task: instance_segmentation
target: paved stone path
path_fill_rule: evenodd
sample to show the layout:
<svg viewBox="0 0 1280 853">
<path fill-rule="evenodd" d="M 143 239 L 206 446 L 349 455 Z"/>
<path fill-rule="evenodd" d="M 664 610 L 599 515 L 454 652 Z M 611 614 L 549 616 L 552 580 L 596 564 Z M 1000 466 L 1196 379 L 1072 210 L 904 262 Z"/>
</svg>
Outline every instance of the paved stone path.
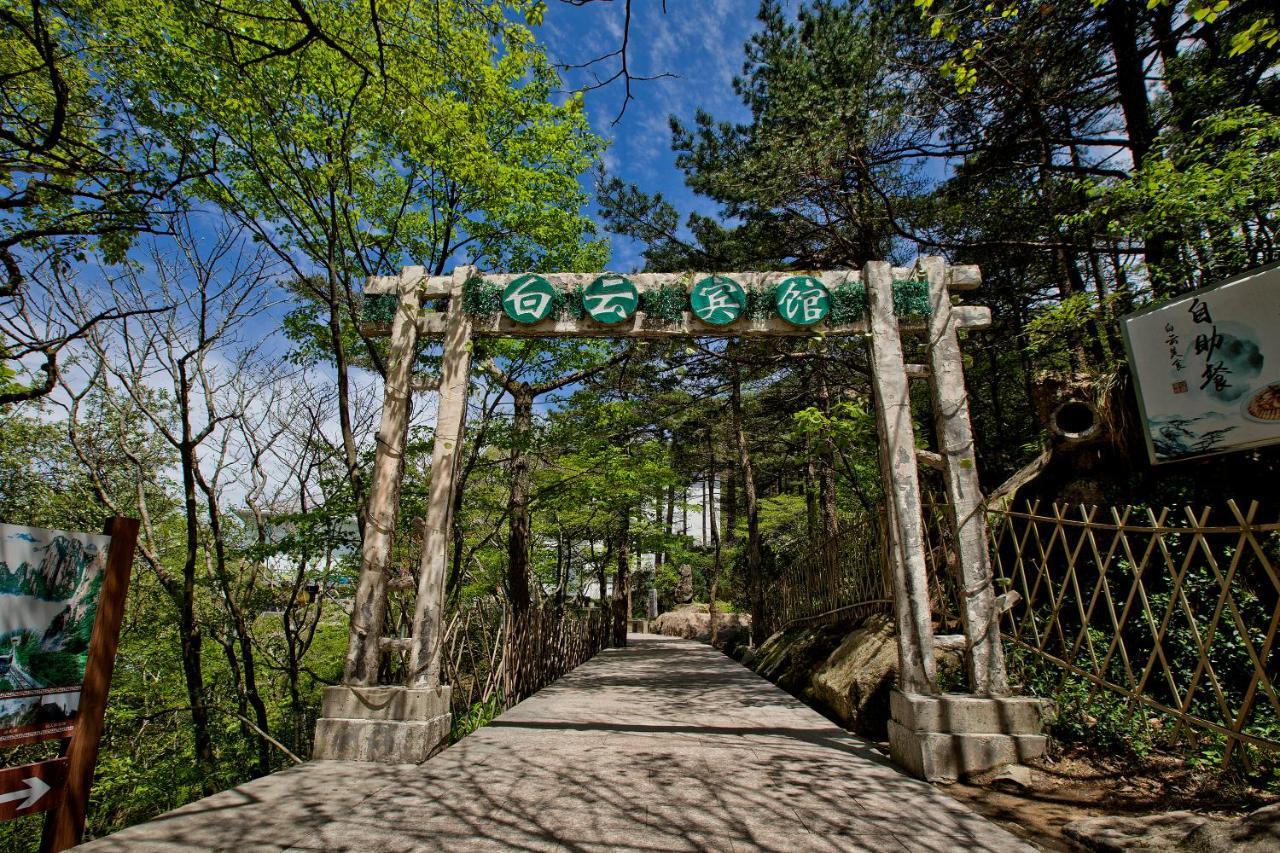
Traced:
<svg viewBox="0 0 1280 853">
<path fill-rule="evenodd" d="M 423 765 L 386 767 L 344 762 L 313 762 L 242 785 L 85 846 L 96 853 L 206 849 L 400 851 L 416 850 L 737 851 L 911 850 L 1022 851 L 1034 849 L 931 786 L 903 775 L 871 748 L 766 681 L 704 644 L 671 638 L 633 634 L 628 648 L 605 652 Z"/>
</svg>

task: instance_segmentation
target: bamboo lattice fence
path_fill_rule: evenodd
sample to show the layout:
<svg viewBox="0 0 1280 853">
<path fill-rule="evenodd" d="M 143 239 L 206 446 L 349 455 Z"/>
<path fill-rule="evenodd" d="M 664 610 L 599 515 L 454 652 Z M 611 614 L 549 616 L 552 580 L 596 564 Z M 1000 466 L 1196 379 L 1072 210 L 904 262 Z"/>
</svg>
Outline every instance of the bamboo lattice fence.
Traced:
<svg viewBox="0 0 1280 853">
<path fill-rule="evenodd" d="M 872 517 L 861 523 L 847 525 L 840 532 L 803 547 L 780 571 L 765 596 L 769 633 L 798 624 L 820 624 L 892 609 L 892 594 L 887 575 L 880 542 L 880 524 Z"/>
<path fill-rule="evenodd" d="M 520 614 L 508 613 L 504 623 L 506 655 L 502 672 L 505 706 L 510 707 L 585 662 L 609 645 L 612 629 L 612 614 L 604 609 L 594 608 L 579 612 L 531 608 Z"/>
<path fill-rule="evenodd" d="M 501 602 L 479 599 L 455 610 L 446 628 L 443 661 L 445 679 L 452 687 L 452 706 L 455 714 L 462 714 L 477 704 L 486 704 L 496 699 L 499 710 L 508 708 L 585 662 L 608 645 L 611 624 L 609 612 L 593 609 L 582 611 L 531 608 L 521 617 L 514 617 Z"/>
<path fill-rule="evenodd" d="M 1171 740 L 1209 738 L 1222 742 L 1224 765 L 1236 753 L 1246 768 L 1251 767 L 1250 748 L 1280 751 L 1280 700 L 1277 696 L 1277 667 L 1273 653 L 1280 617 L 1280 524 L 1259 522 L 1256 502 L 1246 510 L 1229 501 L 1228 514 L 1212 520 L 1210 510 L 1048 508 L 1029 502 L 1023 511 L 1004 510 L 990 515 L 993 570 L 998 583 L 1021 599 L 1002 615 L 1002 632 L 1015 649 L 1039 656 L 1089 683 L 1091 691 L 1107 690 L 1127 699 L 1131 715 L 1143 707 L 1171 719 Z"/>
<path fill-rule="evenodd" d="M 499 601 L 479 598 L 460 606 L 454 610 L 446 627 L 442 664 L 444 680 L 452 687 L 451 704 L 455 715 L 464 713 L 474 705 L 488 702 L 496 696 L 501 696 L 504 653 L 505 606 Z"/>
<path fill-rule="evenodd" d="M 963 625 L 960 619 L 956 575 L 957 556 L 954 547 L 954 540 L 948 506 L 937 491 L 926 490 L 923 514 L 928 582 L 930 593 L 930 609 L 935 621 L 935 634 L 952 634 L 963 633 Z"/>
<path fill-rule="evenodd" d="M 1274 650 L 1280 623 L 1280 522 L 1260 521 L 1257 503 L 1244 510 L 1232 501 L 1216 519 L 1208 509 L 1041 508 L 1037 503 L 987 514 L 997 592 L 1016 593 L 1000 624 L 1010 654 L 1042 659 L 1088 684 L 1091 698 L 1104 690 L 1126 702 L 1129 716 L 1145 710 L 1168 718 L 1162 735 L 1169 742 L 1217 741 L 1225 764 L 1237 757 L 1248 770 L 1255 764 L 1250 751 L 1280 752 L 1280 670 Z M 819 624 L 893 608 L 876 525 L 861 524 L 800 550 L 771 585 L 766 601 L 770 632 L 800 624 Z M 950 531 L 945 504 L 934 502 L 925 514 L 930 568 L 931 605 L 939 631 L 959 630 Z"/>
</svg>

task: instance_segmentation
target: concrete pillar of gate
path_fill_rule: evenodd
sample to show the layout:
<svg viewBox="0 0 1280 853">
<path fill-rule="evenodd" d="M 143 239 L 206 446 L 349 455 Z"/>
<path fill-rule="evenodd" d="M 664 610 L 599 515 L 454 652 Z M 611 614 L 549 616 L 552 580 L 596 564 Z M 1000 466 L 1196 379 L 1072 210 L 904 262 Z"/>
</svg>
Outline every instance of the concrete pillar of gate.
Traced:
<svg viewBox="0 0 1280 853">
<path fill-rule="evenodd" d="M 985 513 L 977 469 L 975 449 L 956 320 L 949 292 L 947 269 L 942 258 L 932 257 L 920 261 L 929 285 L 930 312 L 926 341 L 929 362 L 928 381 L 942 463 L 951 533 L 954 537 L 956 586 L 961 600 L 957 601 L 966 637 L 966 663 L 971 691 L 980 695 L 1005 695 L 1008 690 L 989 555 Z"/>
<path fill-rule="evenodd" d="M 879 437 L 881 466 L 887 506 L 887 543 L 893 583 L 899 658 L 898 685 L 904 690 L 921 694 L 936 694 L 932 620 L 930 607 L 922 509 L 909 390 L 898 320 L 894 312 L 891 265 L 885 262 L 866 262 L 862 272 L 868 301 L 872 380 Z"/>
<path fill-rule="evenodd" d="M 888 724 L 891 757 L 894 762 L 917 777 L 930 781 L 954 781 L 1001 765 L 1025 763 L 1044 754 L 1047 747 L 1044 726 L 1053 708 L 1037 697 L 997 697 L 956 694 L 928 695 L 892 690 L 890 698 L 891 719 Z"/>
<path fill-rule="evenodd" d="M 396 312 L 393 318 L 380 424 L 375 439 L 375 458 L 365 510 L 365 526 L 361 562 L 349 628 L 349 642 L 344 666 L 343 685 L 368 686 L 376 684 L 380 658 L 380 644 L 387 606 L 387 576 L 395 528 L 398 520 L 399 497 L 403 474 L 403 461 L 411 408 L 412 370 L 417 351 L 418 323 L 422 297 L 418 289 L 406 286 L 402 275 Z"/>
<path fill-rule="evenodd" d="M 919 265 L 928 280 L 931 311 L 927 328 L 928 369 L 920 373 L 929 383 L 956 556 L 956 581 L 962 597 L 959 605 L 966 636 L 966 665 L 973 695 L 940 695 L 934 690 L 913 689 L 904 679 L 891 695 L 890 752 L 894 762 L 921 778 L 933 781 L 951 781 L 1004 764 L 1021 763 L 1043 755 L 1047 744 L 1043 731 L 1050 706 L 1036 697 L 1006 697 L 1008 692 L 989 559 L 985 524 L 957 331 L 959 326 L 949 295 L 950 272 L 941 258 L 923 258 Z M 915 535 L 910 523 L 890 524 L 892 535 L 909 538 Z M 902 510 L 902 501 L 890 504 L 890 517 Z M 976 268 L 966 280 L 976 287 Z M 916 512 L 907 520 L 912 523 L 920 516 Z"/>
<path fill-rule="evenodd" d="M 461 267 L 454 271 L 450 287 L 431 483 L 412 636 L 408 638 L 384 638 L 388 563 L 398 506 L 422 293 L 407 279 L 422 280 L 421 268 L 401 274 L 400 306 L 393 324 L 381 428 L 378 438 L 360 578 L 352 617 L 351 638 L 343 684 L 325 688 L 315 739 L 313 758 L 398 763 L 421 763 L 444 747 L 451 727 L 451 688 L 440 683 L 440 651 L 442 643 L 445 565 L 453 493 L 463 432 L 470 353 L 470 322 L 462 307 L 462 289 L 474 268 Z M 410 672 L 406 685 L 377 685 L 382 653 L 387 651 L 408 652 Z"/>
<path fill-rule="evenodd" d="M 472 324 L 462 305 L 465 283 L 475 274 L 475 267 L 463 266 L 453 271 L 441 371 L 439 405 L 433 446 L 432 471 L 416 601 L 412 626 L 409 685 L 416 688 L 437 689 L 441 682 L 441 658 L 444 639 L 444 613 L 446 577 L 454 495 L 462 455 L 472 344 Z"/>
</svg>

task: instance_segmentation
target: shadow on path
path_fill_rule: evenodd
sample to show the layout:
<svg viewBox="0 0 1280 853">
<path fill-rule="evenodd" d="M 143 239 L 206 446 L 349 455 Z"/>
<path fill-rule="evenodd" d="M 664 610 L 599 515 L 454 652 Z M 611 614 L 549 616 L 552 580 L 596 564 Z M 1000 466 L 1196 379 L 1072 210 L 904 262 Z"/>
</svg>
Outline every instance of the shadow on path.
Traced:
<svg viewBox="0 0 1280 853">
<path fill-rule="evenodd" d="M 902 774 L 869 746 L 709 646 L 674 638 L 633 635 L 627 648 L 606 651 L 423 765 L 380 766 L 345 762 L 312 762 L 232 789 L 87 845 L 90 851 L 249 850 L 550 850 L 593 851 L 908 850 L 1025 851 L 1032 848 L 931 786 Z"/>
</svg>

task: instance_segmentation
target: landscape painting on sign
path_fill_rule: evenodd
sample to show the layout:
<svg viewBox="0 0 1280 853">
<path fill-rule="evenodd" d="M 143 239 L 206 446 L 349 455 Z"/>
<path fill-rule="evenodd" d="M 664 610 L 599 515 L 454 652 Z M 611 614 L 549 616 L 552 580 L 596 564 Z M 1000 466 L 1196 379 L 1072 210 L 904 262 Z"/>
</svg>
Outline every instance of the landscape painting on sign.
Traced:
<svg viewBox="0 0 1280 853">
<path fill-rule="evenodd" d="M 1123 317 L 1122 326 L 1145 425 L 1150 459 L 1156 463 L 1280 443 L 1280 265 L 1272 265 Z"/>
<path fill-rule="evenodd" d="M 0 745 L 15 744 L 65 732 L 75 718 L 110 540 L 109 536 L 0 524 Z"/>
</svg>

